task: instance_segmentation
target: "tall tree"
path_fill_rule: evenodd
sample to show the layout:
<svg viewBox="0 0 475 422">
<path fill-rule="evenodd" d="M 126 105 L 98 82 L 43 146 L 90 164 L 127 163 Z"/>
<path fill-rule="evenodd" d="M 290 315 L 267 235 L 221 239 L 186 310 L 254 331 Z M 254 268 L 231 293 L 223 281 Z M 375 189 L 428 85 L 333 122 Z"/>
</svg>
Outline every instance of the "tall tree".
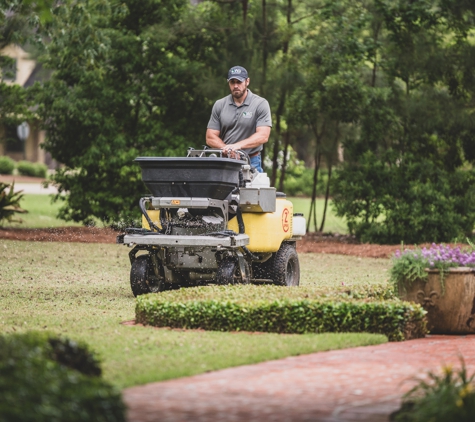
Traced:
<svg viewBox="0 0 475 422">
<path fill-rule="evenodd" d="M 46 46 L 45 65 L 53 70 L 52 76 L 38 95 L 47 136 L 45 147 L 63 166 L 54 176 L 61 192 L 70 192 L 67 196 L 58 195 L 58 199 L 66 201 L 60 212 L 62 218 L 86 222 L 93 216 L 109 223 L 138 216 L 137 200 L 145 191 L 134 159 L 138 156 L 151 155 L 165 156 L 184 155 L 188 147 L 203 145 L 204 131 L 212 102 L 207 96 L 205 89 L 207 71 L 199 55 L 206 54 L 214 41 L 206 32 L 190 33 L 187 23 L 192 26 L 194 21 L 188 14 L 192 6 L 185 0 L 166 1 L 156 0 L 127 0 L 119 4 L 106 0 L 99 0 L 92 2 L 75 1 L 56 9 L 49 34 L 50 41 Z M 202 7 L 198 11 L 206 18 L 215 12 Z"/>
<path fill-rule="evenodd" d="M 306 35 L 302 60 L 305 76 L 304 84 L 293 93 L 291 105 L 292 113 L 290 121 L 305 125 L 313 136 L 313 164 L 314 168 L 312 194 L 307 231 L 312 223 L 318 229 L 323 230 L 330 191 L 330 183 L 333 164 L 337 158 L 338 146 L 346 133 L 345 126 L 358 120 L 360 108 L 365 96 L 363 85 L 358 71 L 364 59 L 365 47 L 360 41 L 367 19 L 358 5 L 350 8 L 347 3 L 337 2 L 326 5 L 314 19 L 315 29 Z M 318 224 L 316 210 L 317 183 L 322 161 L 325 162 L 328 173 L 324 212 L 320 225 Z"/>
<path fill-rule="evenodd" d="M 335 181 L 335 203 L 338 214 L 346 217 L 350 231 L 364 241 L 395 243 L 401 242 L 450 241 L 457 237 L 471 234 L 475 221 L 475 200 L 472 146 L 467 140 L 475 135 L 475 124 L 471 116 L 473 108 L 470 101 L 473 90 L 473 70 L 465 66 L 471 61 L 470 54 L 463 57 L 459 53 L 473 51 L 461 26 L 456 25 L 452 7 L 445 10 L 440 6 L 457 3 L 419 0 L 409 2 L 404 0 L 393 2 L 379 0 L 375 2 L 377 15 L 383 17 L 383 43 L 376 47 L 379 59 L 378 83 L 371 84 L 361 117 L 359 135 L 345 142 L 345 162 Z M 462 20 L 467 19 L 471 11 L 466 8 Z"/>
</svg>

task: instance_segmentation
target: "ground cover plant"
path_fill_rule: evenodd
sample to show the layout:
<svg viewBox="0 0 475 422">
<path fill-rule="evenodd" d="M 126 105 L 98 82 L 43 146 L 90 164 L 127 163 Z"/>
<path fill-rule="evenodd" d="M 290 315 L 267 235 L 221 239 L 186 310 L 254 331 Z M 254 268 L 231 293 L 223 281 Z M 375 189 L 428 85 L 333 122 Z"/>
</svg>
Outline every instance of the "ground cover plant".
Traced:
<svg viewBox="0 0 475 422">
<path fill-rule="evenodd" d="M 6 222 L 17 222 L 22 221 L 17 218 L 15 218 L 17 214 L 21 213 L 25 213 L 25 210 L 20 207 L 20 203 L 23 195 L 19 192 L 15 190 L 14 184 L 8 184 L 0 182 L 0 227 Z"/>
<path fill-rule="evenodd" d="M 101 377 L 100 364 L 86 346 L 67 339 L 39 332 L 31 332 L 24 334 L 0 335 L 0 396 L 0 421 L 21 421 L 52 422 L 57 421 L 86 422 L 92 421 L 103 422 L 118 422 L 125 421 L 125 407 L 119 391 L 108 384 Z"/>
<path fill-rule="evenodd" d="M 0 240 L 0 261 L 9 264 L 0 266 L 0 296 L 2 303 L 0 310 L 0 332 L 5 333 L 45 330 L 63 336 L 87 343 L 101 360 L 104 379 L 121 388 L 148 382 L 186 376 L 222 368 L 324 350 L 386 342 L 386 336 L 367 334 L 316 334 L 293 335 L 208 332 L 200 330 L 186 331 L 122 325 L 121 322 L 134 320 L 135 301 L 131 292 L 128 278 L 130 269 L 127 253 L 128 249 L 123 246 L 108 244 L 25 242 Z M 389 259 L 370 259 L 333 255 L 301 254 L 301 285 L 324 289 L 356 290 L 356 286 L 379 286 L 386 283 Z"/>
<path fill-rule="evenodd" d="M 469 375 L 462 359 L 462 364 L 460 369 L 455 369 L 451 366 L 443 366 L 441 373 L 430 372 L 428 375 L 428 381 L 421 381 L 403 397 L 402 407 L 392 415 L 391 421 L 404 422 L 473 422 L 475 413 L 475 384 L 474 382 L 475 374 Z"/>
</svg>

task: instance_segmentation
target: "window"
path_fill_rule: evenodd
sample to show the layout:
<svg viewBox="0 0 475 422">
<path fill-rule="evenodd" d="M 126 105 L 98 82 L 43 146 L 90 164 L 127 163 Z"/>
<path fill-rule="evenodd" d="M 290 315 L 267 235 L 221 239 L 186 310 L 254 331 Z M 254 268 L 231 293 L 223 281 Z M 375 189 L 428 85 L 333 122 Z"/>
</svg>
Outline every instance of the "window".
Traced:
<svg viewBox="0 0 475 422">
<path fill-rule="evenodd" d="M 7 125 L 5 128 L 5 148 L 6 152 L 24 152 L 24 143 L 18 138 L 16 126 L 12 125 Z"/>
</svg>

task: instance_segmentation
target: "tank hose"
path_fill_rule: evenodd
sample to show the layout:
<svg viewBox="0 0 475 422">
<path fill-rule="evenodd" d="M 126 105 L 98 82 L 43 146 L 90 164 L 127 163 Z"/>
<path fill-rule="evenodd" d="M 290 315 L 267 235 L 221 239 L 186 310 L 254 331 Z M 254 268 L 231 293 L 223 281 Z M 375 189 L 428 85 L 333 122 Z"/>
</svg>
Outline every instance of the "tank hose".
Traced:
<svg viewBox="0 0 475 422">
<path fill-rule="evenodd" d="M 236 211 L 236 215 L 238 223 L 239 230 L 239 234 L 244 234 L 245 232 L 245 227 L 242 215 L 242 212 L 239 206 L 238 206 Z"/>
<path fill-rule="evenodd" d="M 162 230 L 161 233 L 164 234 L 169 235 L 171 232 L 171 228 L 172 230 L 171 224 L 168 223 L 169 215 L 169 210 L 168 208 L 164 208 L 160 213 L 160 221 L 162 226 Z"/>
<path fill-rule="evenodd" d="M 242 249 L 249 258 L 253 261 L 259 261 L 261 258 L 258 256 L 254 254 L 245 246 L 241 246 Z"/>
<path fill-rule="evenodd" d="M 150 198 L 141 198 L 139 202 L 139 207 L 141 211 L 148 223 L 150 228 L 162 233 L 162 231 L 150 218 L 145 208 L 145 202 L 150 201 Z"/>
</svg>

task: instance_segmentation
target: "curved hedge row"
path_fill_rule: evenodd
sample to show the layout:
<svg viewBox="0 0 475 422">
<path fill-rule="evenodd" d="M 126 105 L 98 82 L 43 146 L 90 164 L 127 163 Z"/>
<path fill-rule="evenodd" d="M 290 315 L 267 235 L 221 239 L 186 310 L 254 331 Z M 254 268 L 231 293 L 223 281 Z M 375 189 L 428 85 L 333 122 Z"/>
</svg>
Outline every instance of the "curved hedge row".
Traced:
<svg viewBox="0 0 475 422">
<path fill-rule="evenodd" d="M 60 422 L 64 421 L 77 422 L 125 422 L 125 406 L 122 401 L 121 394 L 100 377 L 101 370 L 98 362 L 85 346 L 66 339 L 51 337 L 43 333 L 30 332 L 25 334 L 4 335 L 0 337 L 0 421 Z"/>
<path fill-rule="evenodd" d="M 266 286 L 207 286 L 139 296 L 136 303 L 136 321 L 148 325 L 178 328 L 199 328 L 218 331 L 258 331 L 284 333 L 362 332 L 385 334 L 390 341 L 400 341 L 406 339 L 422 337 L 427 333 L 425 317 L 426 311 L 419 305 L 394 299 L 384 300 L 371 298 L 355 299 L 344 294 L 321 296 L 316 294 L 313 289 L 290 289 L 286 287 Z"/>
</svg>

